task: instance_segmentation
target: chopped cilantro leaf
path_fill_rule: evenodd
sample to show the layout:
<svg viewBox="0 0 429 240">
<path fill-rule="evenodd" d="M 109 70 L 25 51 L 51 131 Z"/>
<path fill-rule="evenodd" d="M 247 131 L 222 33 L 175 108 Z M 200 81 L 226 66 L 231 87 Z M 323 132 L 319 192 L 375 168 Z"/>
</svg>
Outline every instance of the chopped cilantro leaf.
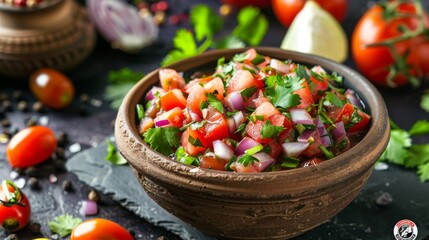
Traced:
<svg viewBox="0 0 429 240">
<path fill-rule="evenodd" d="M 199 166 L 200 162 L 199 164 L 198 158 L 188 155 L 184 149 L 183 146 L 180 146 L 177 150 L 175 154 L 176 161 L 179 162 L 189 165 Z"/>
<path fill-rule="evenodd" d="M 255 115 L 256 120 L 264 121 L 262 120 L 264 120 L 264 116 L 262 115 Z"/>
<path fill-rule="evenodd" d="M 188 137 L 188 142 L 192 144 L 193 146 L 200 147 L 202 146 L 202 144 L 199 138 L 194 138 L 191 136 Z"/>
<path fill-rule="evenodd" d="M 345 105 L 346 101 L 344 100 L 340 100 L 337 95 L 331 92 L 326 92 L 325 100 L 328 101 L 334 105 L 334 106 L 339 107 L 343 107 Z"/>
<path fill-rule="evenodd" d="M 300 160 L 295 158 L 289 157 L 285 157 L 282 162 L 281 165 L 281 167 L 288 168 L 294 168 L 298 167 L 298 166 L 300 162 Z"/>
<path fill-rule="evenodd" d="M 295 68 L 295 72 L 299 78 L 303 78 L 308 82 L 310 81 L 310 77 L 307 72 L 307 68 L 305 66 L 298 64 L 296 70 Z"/>
<path fill-rule="evenodd" d="M 418 135 L 422 135 L 429 134 L 429 122 L 426 120 L 420 120 L 416 122 L 415 122 L 409 131 L 409 134 L 413 136 Z"/>
<path fill-rule="evenodd" d="M 324 81 L 325 83 L 325 78 L 320 74 L 317 73 L 312 70 L 310 70 L 310 73 L 312 77 L 318 81 L 323 83 Z"/>
<path fill-rule="evenodd" d="M 151 148 L 167 156 L 173 153 L 173 149 L 180 146 L 180 132 L 179 128 L 175 127 L 163 127 L 159 128 L 151 128 L 146 131 L 143 136 L 145 142 L 149 144 Z"/>
<path fill-rule="evenodd" d="M 118 109 L 122 102 L 122 100 L 129 91 L 134 85 L 136 83 L 143 78 L 144 74 L 143 73 L 134 71 L 128 68 L 123 68 L 116 71 L 110 71 L 108 75 L 108 85 L 106 89 L 104 94 L 106 99 L 111 101 L 111 107 L 114 109 Z"/>
<path fill-rule="evenodd" d="M 202 110 L 208 108 L 208 103 L 204 101 L 202 101 L 200 105 L 200 110 Z"/>
<path fill-rule="evenodd" d="M 427 112 L 429 112 L 429 92 L 426 92 L 426 93 L 422 95 L 420 105 L 421 108 Z"/>
<path fill-rule="evenodd" d="M 233 171 L 233 169 L 231 169 L 231 165 L 237 160 L 237 156 L 234 155 L 225 166 L 225 170 L 228 171 Z"/>
<path fill-rule="evenodd" d="M 240 92 L 241 95 L 244 101 L 245 101 L 249 98 L 254 94 L 256 93 L 257 89 L 255 86 L 251 86 L 253 87 L 246 88 Z"/>
<path fill-rule="evenodd" d="M 247 59 L 248 56 L 247 55 L 244 51 L 243 53 L 239 53 L 234 55 L 232 59 L 235 62 L 242 62 Z"/>
<path fill-rule="evenodd" d="M 235 132 L 233 133 L 237 133 L 242 132 L 242 136 L 244 136 L 246 133 L 245 128 L 246 130 L 247 123 L 241 123 L 237 128 Z"/>
<path fill-rule="evenodd" d="M 405 164 L 406 167 L 416 167 L 425 163 L 429 161 L 429 144 L 414 144 L 416 145 L 412 145 L 409 149 L 409 157 L 406 159 Z"/>
<path fill-rule="evenodd" d="M 127 160 L 124 158 L 122 156 L 117 150 L 114 144 L 108 139 L 106 140 L 107 148 L 107 154 L 105 158 L 105 160 L 115 165 L 123 165 L 127 163 Z"/>
<path fill-rule="evenodd" d="M 404 165 L 409 155 L 407 148 L 411 146 L 412 141 L 408 132 L 404 130 L 400 129 L 392 129 L 391 132 L 390 140 L 385 151 L 381 157 L 380 159 L 382 160 L 386 160 L 393 163 L 400 165 Z"/>
<path fill-rule="evenodd" d="M 221 57 L 223 58 L 219 58 L 217 62 L 217 65 L 218 67 L 224 65 L 225 61 L 225 57 Z"/>
<path fill-rule="evenodd" d="M 358 110 L 355 108 L 350 119 L 350 123 L 355 124 L 361 122 L 363 118 L 359 115 Z"/>
<path fill-rule="evenodd" d="M 294 107 L 300 104 L 301 100 L 300 96 L 298 94 L 294 94 L 295 91 L 302 88 L 302 84 L 304 80 L 297 77 L 284 76 L 284 78 L 278 74 L 275 78 L 268 78 L 269 84 L 268 82 L 266 88 L 265 95 L 270 99 L 274 106 L 282 108 L 287 108 Z"/>
<path fill-rule="evenodd" d="M 265 57 L 260 54 L 257 54 L 255 58 L 252 60 L 252 64 L 257 65 L 265 61 Z"/>
<path fill-rule="evenodd" d="M 279 135 L 284 129 L 282 126 L 277 126 L 273 125 L 267 120 L 263 126 L 262 125 L 261 136 L 266 139 L 269 138 L 273 138 Z"/>
<path fill-rule="evenodd" d="M 419 174 L 420 180 L 421 182 L 425 182 L 425 181 L 429 180 L 429 161 L 424 164 L 419 166 L 417 172 Z"/>
<path fill-rule="evenodd" d="M 259 160 L 255 157 L 251 155 L 249 155 L 245 154 L 236 161 L 241 164 L 242 164 L 246 167 L 250 164 L 252 164 L 256 162 L 259 162 Z"/>
<path fill-rule="evenodd" d="M 58 234 L 62 237 L 65 237 L 70 234 L 74 228 L 82 222 L 82 219 L 66 214 L 56 217 L 53 221 L 49 221 L 48 224 L 51 231 Z"/>
<path fill-rule="evenodd" d="M 219 100 L 217 98 L 214 94 L 208 94 L 207 97 L 207 103 L 212 107 L 218 111 L 223 114 L 224 112 L 224 108 L 222 102 Z"/>
</svg>

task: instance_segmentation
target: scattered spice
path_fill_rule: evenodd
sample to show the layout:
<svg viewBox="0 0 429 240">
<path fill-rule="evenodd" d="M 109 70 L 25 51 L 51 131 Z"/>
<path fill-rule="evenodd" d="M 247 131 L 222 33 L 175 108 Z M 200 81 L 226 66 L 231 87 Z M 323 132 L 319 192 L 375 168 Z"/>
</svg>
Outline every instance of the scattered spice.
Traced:
<svg viewBox="0 0 429 240">
<path fill-rule="evenodd" d="M 26 126 L 29 127 L 38 125 L 37 124 L 37 119 L 31 118 L 29 118 L 26 122 Z"/>
<path fill-rule="evenodd" d="M 11 111 L 13 110 L 11 101 L 9 100 L 5 100 L 3 101 L 2 102 L 2 106 L 4 110 L 4 111 L 9 112 L 7 111 Z"/>
<path fill-rule="evenodd" d="M 10 138 L 7 134 L 3 133 L 1 133 L 0 136 L 0 142 L 1 144 L 5 144 L 9 142 Z"/>
<path fill-rule="evenodd" d="M 92 99 L 91 98 L 90 103 L 93 107 L 101 107 L 102 105 L 102 101 L 98 99 Z"/>
<path fill-rule="evenodd" d="M 73 189 L 72 183 L 70 181 L 66 180 L 62 183 L 62 189 L 67 192 L 71 192 Z"/>
<path fill-rule="evenodd" d="M 82 104 L 83 103 L 87 103 L 89 100 L 89 95 L 87 94 L 81 94 L 79 98 Z"/>
<path fill-rule="evenodd" d="M 40 125 L 45 126 L 47 126 L 49 123 L 49 117 L 47 116 L 41 116 L 38 121 L 40 124 Z"/>
<path fill-rule="evenodd" d="M 25 174 L 30 177 L 35 177 L 39 174 L 38 173 L 37 169 L 33 166 L 29 167 L 25 169 Z"/>
<path fill-rule="evenodd" d="M 386 206 L 387 206 L 393 202 L 393 198 L 390 193 L 386 192 L 382 192 L 376 199 L 375 201 L 376 205 L 385 207 Z"/>
<path fill-rule="evenodd" d="M 57 137 L 57 141 L 60 146 L 63 146 L 67 144 L 68 142 L 68 134 L 64 132 L 62 132 L 62 131 L 58 133 Z M 61 148 L 63 152 L 65 151 L 63 150 L 65 149 Z M 57 150 L 59 149 L 58 147 Z"/>
<path fill-rule="evenodd" d="M 22 112 L 27 112 L 29 109 L 27 101 L 23 100 L 22 100 L 20 101 L 19 101 L 17 105 L 17 109 Z"/>
<path fill-rule="evenodd" d="M 17 90 L 13 92 L 12 97 L 14 99 L 18 101 L 23 100 L 24 100 L 23 92 L 19 90 Z"/>
<path fill-rule="evenodd" d="M 49 177 L 49 182 L 53 184 L 57 182 L 58 180 L 57 176 L 53 174 L 50 174 Z"/>
<path fill-rule="evenodd" d="M 232 12 L 232 8 L 231 6 L 227 4 L 224 4 L 220 6 L 219 10 L 219 14 L 223 17 L 229 16 Z"/>
<path fill-rule="evenodd" d="M 41 189 L 40 188 L 40 187 L 38 179 L 34 177 L 30 177 L 28 181 L 28 182 L 30 189 L 35 190 Z"/>
<path fill-rule="evenodd" d="M 99 202 L 100 198 L 100 196 L 98 192 L 94 189 L 93 189 L 89 192 L 88 199 L 95 202 Z"/>
<path fill-rule="evenodd" d="M 37 223 L 38 222 L 34 222 L 29 225 L 30 231 L 34 234 L 39 234 L 41 229 L 41 224 Z"/>
<path fill-rule="evenodd" d="M 11 125 L 11 123 L 9 119 L 8 118 L 5 118 L 1 121 L 1 125 L 5 128 L 12 126 Z"/>
<path fill-rule="evenodd" d="M 65 149 L 62 147 L 57 147 L 55 151 L 55 156 L 56 154 L 57 159 L 64 159 L 65 157 Z M 61 140 L 57 140 L 59 145 L 65 145 L 64 140 L 60 141 Z"/>
<path fill-rule="evenodd" d="M 32 110 L 39 113 L 43 111 L 43 103 L 39 102 L 41 101 L 35 101 L 37 102 L 33 103 L 32 108 Z"/>
</svg>

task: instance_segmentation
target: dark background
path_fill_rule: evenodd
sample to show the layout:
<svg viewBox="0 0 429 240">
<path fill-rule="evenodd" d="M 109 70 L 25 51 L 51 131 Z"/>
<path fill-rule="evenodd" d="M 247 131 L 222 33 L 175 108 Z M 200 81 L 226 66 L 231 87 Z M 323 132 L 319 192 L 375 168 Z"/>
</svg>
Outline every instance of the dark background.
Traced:
<svg viewBox="0 0 429 240">
<path fill-rule="evenodd" d="M 27 117 L 36 116 L 49 116 L 49 126 L 57 132 L 63 131 L 69 135 L 69 144 L 80 143 L 83 149 L 97 145 L 113 132 L 111 124 L 115 117 L 116 112 L 110 109 L 104 100 L 102 107 L 95 107 L 80 102 L 78 98 L 80 94 L 89 94 L 91 98 L 102 99 L 107 80 L 108 71 L 126 67 L 146 73 L 158 68 L 161 60 L 172 47 L 172 39 L 177 28 L 189 26 L 183 23 L 176 26 L 166 23 L 161 27 L 158 42 L 137 54 L 130 55 L 110 48 L 110 45 L 99 36 L 97 45 L 92 55 L 75 70 L 67 73 L 75 84 L 77 97 L 71 106 L 63 111 L 49 111 L 39 114 L 31 112 L 23 113 L 16 111 L 7 114 L 13 124 L 12 128 L 24 128 Z M 375 171 L 362 192 L 344 211 L 327 223 L 303 235 L 298 239 L 393 239 L 393 226 L 398 221 L 405 218 L 415 221 L 419 229 L 418 239 L 429 238 L 429 183 L 420 183 L 415 171 L 389 165 L 389 169 L 385 171 Z M 80 181 L 71 173 L 54 171 L 51 161 L 37 167 L 42 190 L 35 191 L 26 186 L 23 190 L 29 197 L 33 207 L 32 222 L 42 223 L 42 232 L 45 237 L 52 236 L 46 222 L 66 212 L 81 217 L 76 203 L 86 198 L 91 188 Z M 427 81 L 420 89 L 405 88 L 392 90 L 379 88 L 386 102 L 390 116 L 399 126 L 407 129 L 418 119 L 429 119 L 429 115 L 419 108 L 420 97 L 425 89 L 429 88 Z M 113 201 L 107 195 L 102 195 L 98 217 L 111 219 L 136 233 L 136 239 L 157 239 L 161 237 L 168 239 L 178 239 L 178 237 L 139 218 Z M 269 30 L 261 45 L 279 47 L 287 29 L 279 24 L 270 9 L 263 10 L 270 22 Z M 347 17 L 343 25 L 349 38 L 358 19 L 371 3 L 361 0 L 350 0 Z M 0 92 L 6 93 L 10 96 L 18 89 L 23 92 L 29 102 L 35 101 L 27 89 L 26 80 L 18 81 L 4 77 L 0 77 Z M 171 0 L 170 14 L 186 11 L 195 3 L 205 3 L 218 10 L 221 2 L 214 0 L 197 1 L 183 0 Z M 10 168 L 4 157 L 5 145 L 0 145 L 0 181 L 9 177 Z M 390 193 L 394 201 L 387 206 L 381 207 L 375 204 L 375 199 L 385 192 Z M 31 239 L 40 236 L 32 234 L 28 227 L 17 233 L 20 239 Z M 61 182 L 71 179 L 74 191 L 66 192 L 61 189 Z M 236 25 L 232 19 L 225 23 L 224 35 Z M 55 174 L 58 178 L 58 182 L 53 184 L 48 181 L 49 174 Z M 346 65 L 356 68 L 350 54 Z M 88 112 L 87 116 L 80 115 L 82 107 Z M 0 239 L 6 238 L 6 233 L 0 231 Z M 428 10 L 429 1 L 424 1 L 426 10 Z M 429 139 L 416 139 L 418 143 Z"/>
</svg>

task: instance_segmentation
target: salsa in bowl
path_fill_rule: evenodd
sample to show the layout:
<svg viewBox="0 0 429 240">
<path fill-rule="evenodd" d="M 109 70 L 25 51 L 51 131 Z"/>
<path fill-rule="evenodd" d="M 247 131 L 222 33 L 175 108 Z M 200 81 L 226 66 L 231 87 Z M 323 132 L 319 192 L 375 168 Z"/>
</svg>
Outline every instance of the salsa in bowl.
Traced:
<svg viewBox="0 0 429 240">
<path fill-rule="evenodd" d="M 142 104 L 152 87 L 159 84 L 159 74 L 162 69 L 158 69 L 149 74 L 132 89 L 125 98 L 119 111 L 115 127 L 115 135 L 119 150 L 128 161 L 131 168 L 144 189 L 158 204 L 176 216 L 209 235 L 224 239 L 283 239 L 299 235 L 327 221 L 338 213 L 354 199 L 370 175 L 374 164 L 386 147 L 389 136 L 387 111 L 382 98 L 374 86 L 358 73 L 345 66 L 320 57 L 274 48 L 260 47 L 255 50 L 260 54 L 283 62 L 289 59 L 293 62 L 311 68 L 320 65 L 330 76 L 334 72 L 343 77 L 344 88 L 353 90 L 360 98 L 363 109 L 370 117 L 366 132 L 361 140 L 348 150 L 328 160 L 307 167 L 287 168 L 283 171 L 273 170 L 274 166 L 283 163 L 285 153 L 282 146 L 280 157 L 263 172 L 222 171 L 204 168 L 172 159 L 181 145 L 180 141 L 185 131 L 178 131 L 180 135 L 178 148 L 172 148 L 170 153 L 163 154 L 153 149 L 142 137 L 136 109 L 137 104 Z M 218 59 L 225 58 L 225 64 L 236 55 L 250 49 L 212 50 L 201 55 L 173 64 L 167 67 L 188 75 L 202 69 L 206 74 L 213 74 L 213 70 L 206 72 L 208 65 L 210 70 L 216 68 Z M 300 135 L 307 130 L 317 130 L 304 128 L 301 133 L 293 126 L 294 131 L 300 134 L 292 142 L 297 142 Z M 235 153 L 237 149 L 230 147 L 238 158 L 241 154 Z M 225 115 L 229 131 L 228 120 L 231 116 Z M 277 127 L 272 121 L 267 117 L 270 124 Z M 259 158 L 251 164 L 262 162 Z M 285 118 L 289 118 L 294 126 L 292 119 L 282 113 Z M 255 113 L 254 118 L 256 124 L 258 118 Z M 152 121 L 158 121 L 156 114 Z M 346 135 L 350 137 L 345 124 Z M 333 148 L 326 148 L 334 154 Z M 315 120 L 314 116 L 310 112 L 311 119 Z M 249 155 L 254 156 L 262 150 Z M 222 104 L 226 110 L 228 104 Z M 173 122 L 169 120 L 165 127 Z M 265 143 L 256 141 L 265 147 Z M 253 115 L 249 112 L 247 118 Z M 201 115 L 201 122 L 205 118 Z M 252 121 L 248 119 L 247 124 Z M 229 95 L 225 94 L 224 99 Z"/>
</svg>

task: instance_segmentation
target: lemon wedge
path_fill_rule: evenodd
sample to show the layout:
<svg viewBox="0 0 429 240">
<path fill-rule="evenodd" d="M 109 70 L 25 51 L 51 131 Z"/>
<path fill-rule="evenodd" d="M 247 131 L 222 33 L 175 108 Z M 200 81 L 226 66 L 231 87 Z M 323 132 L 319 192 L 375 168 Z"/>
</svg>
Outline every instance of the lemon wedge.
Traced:
<svg viewBox="0 0 429 240">
<path fill-rule="evenodd" d="M 293 21 L 281 44 L 281 48 L 300 52 L 318 55 L 338 62 L 342 62 L 346 60 L 348 55 L 348 42 L 346 34 L 341 26 L 334 17 L 323 9 L 314 1 L 307 1 L 303 9 L 298 14 Z"/>
</svg>

